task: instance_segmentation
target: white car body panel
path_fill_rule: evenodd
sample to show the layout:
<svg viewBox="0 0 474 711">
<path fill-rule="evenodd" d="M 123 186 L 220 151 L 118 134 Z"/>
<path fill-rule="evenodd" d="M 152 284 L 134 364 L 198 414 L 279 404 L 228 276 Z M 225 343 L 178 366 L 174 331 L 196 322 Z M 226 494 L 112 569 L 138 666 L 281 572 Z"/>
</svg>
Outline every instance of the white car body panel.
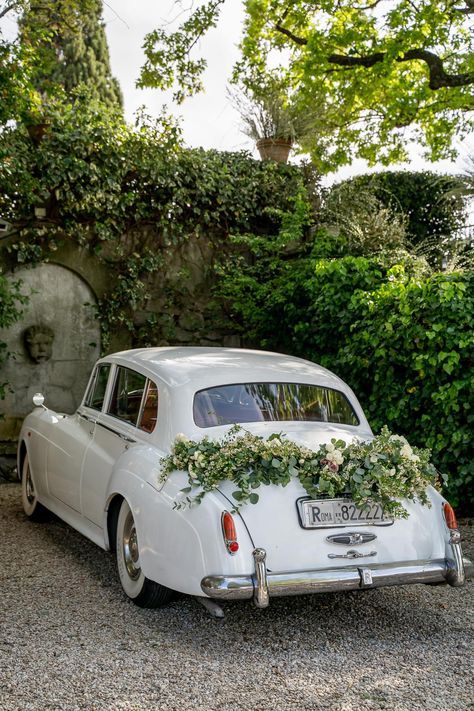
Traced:
<svg viewBox="0 0 474 711">
<path fill-rule="evenodd" d="M 233 507 L 231 482 L 224 482 L 218 492 L 207 495 L 199 506 L 181 509 L 174 507 L 188 479 L 183 472 L 175 472 L 164 482 L 159 481 L 161 458 L 169 453 L 176 434 L 183 433 L 191 439 L 209 438 L 220 439 L 231 426 L 199 428 L 193 420 L 192 402 L 196 390 L 220 385 L 251 382 L 293 382 L 319 385 L 339 390 L 348 398 L 359 420 L 359 425 L 353 426 L 322 422 L 253 422 L 243 428 L 264 437 L 278 431 L 313 449 L 335 437 L 348 441 L 354 438 L 369 439 L 373 434 L 353 391 L 334 374 L 309 362 L 283 355 L 234 349 L 169 348 L 127 350 L 98 361 L 112 364 L 105 405 L 110 398 L 115 366 L 123 366 L 141 373 L 158 385 L 158 416 L 155 431 L 150 434 L 105 412 L 100 412 L 82 403 L 75 415 L 62 416 L 38 406 L 25 420 L 20 434 L 19 465 L 26 449 L 39 501 L 83 534 L 105 549 L 110 546 L 107 522 L 109 505 L 116 495 L 126 499 L 135 519 L 140 551 L 140 565 L 146 577 L 174 590 L 203 596 L 201 584 L 205 576 L 252 577 L 255 569 L 253 553 L 257 547 L 266 550 L 268 571 L 278 573 L 334 568 L 335 562 L 328 555 L 343 553 L 349 548 L 328 542 L 327 536 L 341 529 L 328 528 L 309 530 L 301 527 L 295 501 L 306 494 L 296 479 L 286 487 L 262 486 L 258 491 L 261 499 L 257 505 L 246 504 L 235 518 L 240 551 L 230 556 L 225 548 L 221 528 L 221 513 Z M 381 564 L 444 559 L 450 535 L 442 515 L 443 496 L 430 489 L 431 508 L 405 502 L 410 517 L 387 526 L 364 526 L 360 529 L 376 533 L 376 539 L 359 547 L 362 554 L 376 552 L 362 562 Z M 343 558 L 336 561 L 339 568 L 354 566 L 353 560 Z"/>
</svg>

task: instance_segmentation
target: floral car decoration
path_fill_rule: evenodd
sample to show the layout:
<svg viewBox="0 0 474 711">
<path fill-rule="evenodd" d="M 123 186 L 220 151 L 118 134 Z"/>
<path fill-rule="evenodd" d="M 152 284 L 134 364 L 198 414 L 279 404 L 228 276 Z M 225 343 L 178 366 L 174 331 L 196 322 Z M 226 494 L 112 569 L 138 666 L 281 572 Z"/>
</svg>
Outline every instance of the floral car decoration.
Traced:
<svg viewBox="0 0 474 711">
<path fill-rule="evenodd" d="M 430 459 L 430 450 L 412 447 L 403 436 L 392 434 L 386 427 L 370 441 L 349 443 L 334 439 L 313 451 L 287 439 L 284 435 L 273 433 L 266 440 L 235 425 L 221 441 L 214 441 L 207 437 L 195 442 L 180 434 L 176 437 L 171 454 L 163 459 L 162 481 L 176 469 L 187 471 L 189 485 L 180 491 L 184 498 L 174 504 L 178 507 L 200 504 L 206 493 L 217 489 L 224 480 L 231 480 L 238 487 L 231 493 L 236 502 L 235 511 L 246 503 L 257 504 L 259 500 L 258 488 L 262 485 L 274 484 L 285 486 L 296 476 L 310 497 L 349 495 L 357 507 L 363 508 L 373 503 L 379 503 L 385 512 L 395 518 L 406 518 L 409 514 L 399 499 L 406 499 L 430 505 L 426 492 L 428 485 L 438 485 L 438 474 Z"/>
</svg>

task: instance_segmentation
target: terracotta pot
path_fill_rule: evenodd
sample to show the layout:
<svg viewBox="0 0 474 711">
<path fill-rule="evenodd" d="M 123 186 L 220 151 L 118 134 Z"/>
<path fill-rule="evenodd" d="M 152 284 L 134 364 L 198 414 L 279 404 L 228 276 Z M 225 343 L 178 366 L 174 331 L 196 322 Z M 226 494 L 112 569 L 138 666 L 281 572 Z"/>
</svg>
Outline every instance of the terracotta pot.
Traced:
<svg viewBox="0 0 474 711">
<path fill-rule="evenodd" d="M 270 138 L 262 138 L 257 141 L 256 145 L 262 160 L 273 160 L 278 162 L 287 163 L 292 144 L 291 141 L 286 139 Z"/>
</svg>

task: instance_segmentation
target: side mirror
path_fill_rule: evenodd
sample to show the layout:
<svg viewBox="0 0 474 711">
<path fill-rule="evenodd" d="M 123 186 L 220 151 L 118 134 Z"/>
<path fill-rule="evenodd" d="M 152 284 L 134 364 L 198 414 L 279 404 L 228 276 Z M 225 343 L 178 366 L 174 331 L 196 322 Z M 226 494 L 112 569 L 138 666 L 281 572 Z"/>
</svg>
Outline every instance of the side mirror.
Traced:
<svg viewBox="0 0 474 711">
<path fill-rule="evenodd" d="M 35 406 L 36 407 L 44 407 L 44 401 L 45 399 L 42 393 L 35 393 L 32 399 Z"/>
</svg>

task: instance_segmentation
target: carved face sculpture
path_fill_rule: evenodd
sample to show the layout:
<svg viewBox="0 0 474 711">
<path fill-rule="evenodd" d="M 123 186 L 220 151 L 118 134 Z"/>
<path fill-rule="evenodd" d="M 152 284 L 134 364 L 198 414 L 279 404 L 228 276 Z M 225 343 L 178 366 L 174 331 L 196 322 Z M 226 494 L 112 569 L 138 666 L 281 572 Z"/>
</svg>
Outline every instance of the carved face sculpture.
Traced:
<svg viewBox="0 0 474 711">
<path fill-rule="evenodd" d="M 23 335 L 25 347 L 30 359 L 34 362 L 39 364 L 48 361 L 52 355 L 52 346 L 54 338 L 54 333 L 52 329 L 44 325 L 30 326 L 25 330 Z"/>
</svg>

